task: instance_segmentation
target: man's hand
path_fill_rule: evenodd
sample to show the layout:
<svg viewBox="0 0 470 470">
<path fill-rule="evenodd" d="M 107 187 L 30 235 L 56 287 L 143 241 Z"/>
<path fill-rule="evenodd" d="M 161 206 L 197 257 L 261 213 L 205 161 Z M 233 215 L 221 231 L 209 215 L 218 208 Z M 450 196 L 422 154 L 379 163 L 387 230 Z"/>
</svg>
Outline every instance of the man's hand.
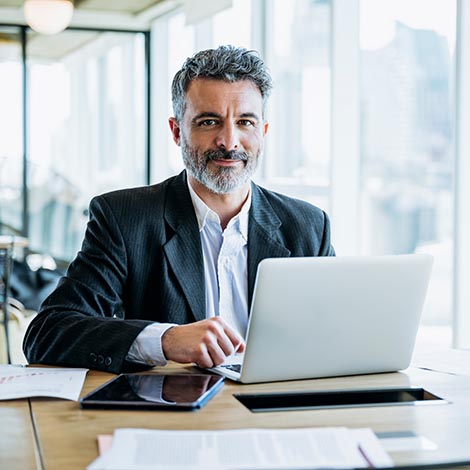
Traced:
<svg viewBox="0 0 470 470">
<path fill-rule="evenodd" d="M 166 358 L 175 362 L 186 363 L 194 362 L 199 366 L 205 368 L 216 366 L 224 362 L 226 358 L 236 352 L 243 352 L 244 348 L 244 339 L 222 319 L 218 317 L 211 318 L 190 324 L 176 326 L 166 331 L 162 338 L 162 347 Z"/>
</svg>

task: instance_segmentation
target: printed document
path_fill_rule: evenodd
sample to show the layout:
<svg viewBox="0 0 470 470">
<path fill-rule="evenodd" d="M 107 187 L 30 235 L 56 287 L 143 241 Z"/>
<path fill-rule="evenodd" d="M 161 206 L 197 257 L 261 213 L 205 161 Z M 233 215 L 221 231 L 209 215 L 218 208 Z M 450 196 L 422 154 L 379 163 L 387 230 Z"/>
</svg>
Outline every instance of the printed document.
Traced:
<svg viewBox="0 0 470 470">
<path fill-rule="evenodd" d="M 413 367 L 456 375 L 461 375 L 470 376 L 470 353 L 468 350 L 446 349 L 437 349 L 430 351 L 415 351 L 411 364 Z"/>
<path fill-rule="evenodd" d="M 376 466 L 383 467 L 394 465 L 392 461 L 381 445 L 374 433 L 369 429 L 325 428 L 297 428 L 293 429 L 252 429 L 209 431 L 176 431 L 133 429 L 119 429 L 115 431 L 111 449 L 88 466 L 88 470 L 153 470 L 157 469 L 174 470 L 254 470 L 334 468 L 341 469 Z"/>
<path fill-rule="evenodd" d="M 4 400 L 31 397 L 50 397 L 67 399 L 72 400 L 78 400 L 85 378 L 88 369 L 62 368 L 40 368 L 16 366 L 0 366 L 0 400 Z"/>
</svg>

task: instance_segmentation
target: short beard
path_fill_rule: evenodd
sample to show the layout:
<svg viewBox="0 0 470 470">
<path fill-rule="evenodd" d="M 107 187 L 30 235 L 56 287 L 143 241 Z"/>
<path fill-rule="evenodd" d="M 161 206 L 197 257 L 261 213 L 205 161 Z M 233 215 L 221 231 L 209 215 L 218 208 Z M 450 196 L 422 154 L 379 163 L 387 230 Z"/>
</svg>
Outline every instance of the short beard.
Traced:
<svg viewBox="0 0 470 470">
<path fill-rule="evenodd" d="M 258 165 L 259 155 L 253 156 L 245 152 L 218 150 L 210 150 L 203 153 L 199 153 L 182 141 L 182 151 L 183 161 L 188 174 L 212 192 L 216 194 L 227 194 L 233 192 L 242 187 L 248 182 L 256 170 Z M 214 170 L 208 168 L 208 162 L 216 159 L 239 160 L 244 161 L 244 166 L 242 169 L 229 167 L 218 167 Z"/>
</svg>

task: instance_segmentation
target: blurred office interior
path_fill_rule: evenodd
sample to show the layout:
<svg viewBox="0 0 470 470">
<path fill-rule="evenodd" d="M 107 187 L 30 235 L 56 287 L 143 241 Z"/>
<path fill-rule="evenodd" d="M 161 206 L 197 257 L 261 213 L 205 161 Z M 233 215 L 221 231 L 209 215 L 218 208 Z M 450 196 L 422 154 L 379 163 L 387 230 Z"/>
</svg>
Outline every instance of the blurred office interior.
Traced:
<svg viewBox="0 0 470 470">
<path fill-rule="evenodd" d="M 432 344 L 470 348 L 470 321 L 465 313 L 470 304 L 465 286 L 470 280 L 465 235 L 470 226 L 470 211 L 465 212 L 465 189 L 462 181 L 470 170 L 463 157 L 470 152 L 470 140 L 461 130 L 470 119 L 470 55 L 464 46 L 470 40 L 470 17 L 466 0 L 75 0 L 71 25 L 59 34 L 43 35 L 25 25 L 22 0 L 0 0 L 0 233 L 26 236 L 31 252 L 51 255 L 62 266 L 66 266 L 80 247 L 87 220 L 87 206 L 93 195 L 114 189 L 156 183 L 183 169 L 179 148 L 173 144 L 166 119 L 172 115 L 169 92 L 172 78 L 186 57 L 201 49 L 230 44 L 257 50 L 265 60 L 274 78 L 274 89 L 268 107 L 269 128 L 263 160 L 255 179 L 259 184 L 311 202 L 329 212 L 332 221 L 333 241 L 338 255 L 368 255 L 428 252 L 436 258 L 422 323 Z"/>
</svg>

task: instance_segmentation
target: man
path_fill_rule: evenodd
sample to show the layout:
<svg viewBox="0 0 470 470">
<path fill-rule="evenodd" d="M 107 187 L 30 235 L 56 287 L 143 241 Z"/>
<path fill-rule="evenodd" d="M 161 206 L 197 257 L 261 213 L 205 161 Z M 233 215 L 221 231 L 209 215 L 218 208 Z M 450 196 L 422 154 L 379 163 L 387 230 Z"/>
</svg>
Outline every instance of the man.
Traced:
<svg viewBox="0 0 470 470">
<path fill-rule="evenodd" d="M 223 46 L 213 50 L 203 51 L 188 59 L 174 78 L 172 89 L 174 115 L 168 122 L 175 142 L 181 148 L 186 171 L 157 185 L 113 192 L 93 198 L 90 205 L 90 218 L 82 248 L 55 290 L 45 301 L 25 335 L 24 350 L 29 362 L 84 367 L 115 372 L 165 364 L 169 360 L 209 367 L 221 364 L 226 357 L 243 348 L 257 266 L 262 259 L 271 257 L 335 255 L 330 240 L 329 222 L 325 213 L 312 205 L 265 190 L 250 181 L 258 164 L 268 126 L 265 120 L 265 106 L 271 87 L 271 80 L 261 59 L 253 52 L 230 46 Z"/>
</svg>

